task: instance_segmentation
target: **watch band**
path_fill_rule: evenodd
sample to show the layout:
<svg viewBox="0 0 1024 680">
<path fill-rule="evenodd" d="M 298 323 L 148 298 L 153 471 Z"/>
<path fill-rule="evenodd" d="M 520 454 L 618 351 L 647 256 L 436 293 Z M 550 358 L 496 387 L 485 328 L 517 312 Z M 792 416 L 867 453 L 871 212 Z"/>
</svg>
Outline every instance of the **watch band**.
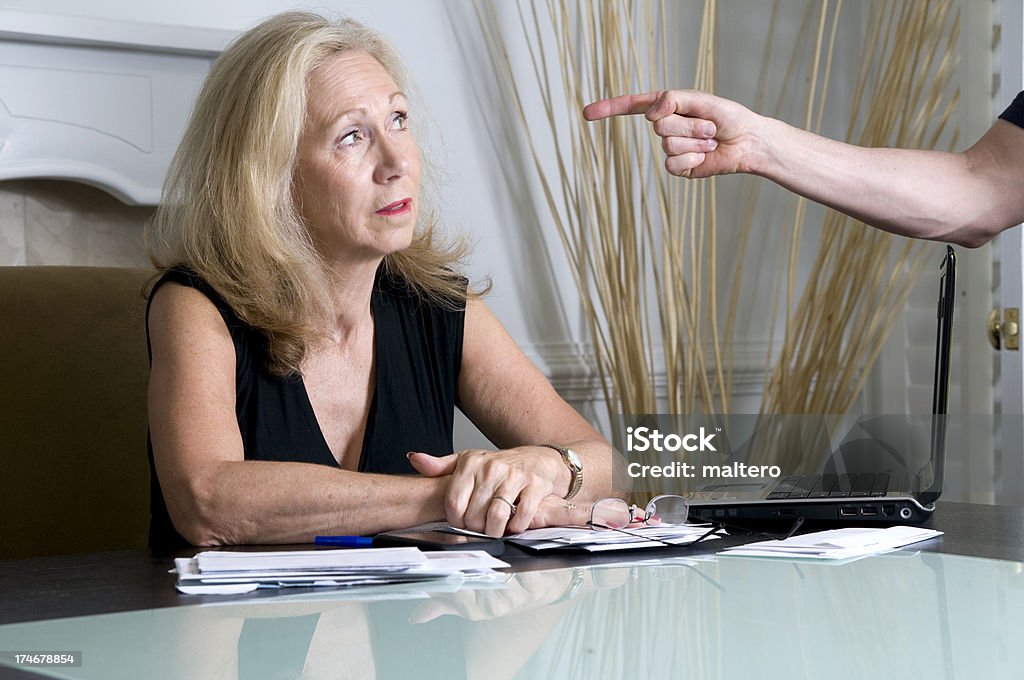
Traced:
<svg viewBox="0 0 1024 680">
<path fill-rule="evenodd" d="M 583 484 L 583 466 L 581 461 L 576 453 L 570 449 L 558 445 L 550 444 L 541 444 L 544 446 L 556 450 L 559 454 L 572 475 L 569 491 L 562 499 L 567 501 L 570 500 L 578 494 Z"/>
</svg>

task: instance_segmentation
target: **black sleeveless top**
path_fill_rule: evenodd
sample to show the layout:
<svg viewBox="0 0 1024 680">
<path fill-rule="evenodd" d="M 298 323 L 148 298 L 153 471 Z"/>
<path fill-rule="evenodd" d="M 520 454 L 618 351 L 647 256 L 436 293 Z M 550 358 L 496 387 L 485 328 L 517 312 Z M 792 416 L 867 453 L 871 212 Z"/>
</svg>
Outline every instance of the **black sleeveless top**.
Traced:
<svg viewBox="0 0 1024 680">
<path fill-rule="evenodd" d="M 453 451 L 453 426 L 464 329 L 465 309 L 449 310 L 423 300 L 401 282 L 379 273 L 370 300 L 375 326 L 375 385 L 368 413 L 358 471 L 393 474 L 415 474 L 405 455 L 411 450 L 446 456 Z M 276 377 L 267 370 L 265 335 L 242 321 L 222 298 L 194 273 L 172 269 L 159 278 L 149 297 L 168 280 L 201 291 L 217 307 L 231 335 L 236 355 L 236 415 L 247 460 L 300 462 L 338 467 L 319 426 L 301 376 Z M 160 550 L 172 550 L 189 545 L 171 523 L 155 471 L 151 440 L 148 445 L 151 474 L 151 501 L 150 546 Z"/>
<path fill-rule="evenodd" d="M 1020 127 L 1024 127 L 1024 92 L 1020 92 L 1003 113 L 998 117 L 1016 125 Z"/>
</svg>

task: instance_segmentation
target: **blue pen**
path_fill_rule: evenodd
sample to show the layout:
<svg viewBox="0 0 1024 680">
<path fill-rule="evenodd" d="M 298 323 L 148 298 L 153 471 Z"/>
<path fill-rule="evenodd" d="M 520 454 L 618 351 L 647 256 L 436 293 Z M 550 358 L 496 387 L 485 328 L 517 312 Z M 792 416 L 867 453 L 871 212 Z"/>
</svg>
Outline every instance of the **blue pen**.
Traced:
<svg viewBox="0 0 1024 680">
<path fill-rule="evenodd" d="M 315 536 L 314 543 L 317 545 L 324 545 L 354 548 L 362 548 L 371 547 L 373 542 L 373 537 L 357 536 Z"/>
</svg>

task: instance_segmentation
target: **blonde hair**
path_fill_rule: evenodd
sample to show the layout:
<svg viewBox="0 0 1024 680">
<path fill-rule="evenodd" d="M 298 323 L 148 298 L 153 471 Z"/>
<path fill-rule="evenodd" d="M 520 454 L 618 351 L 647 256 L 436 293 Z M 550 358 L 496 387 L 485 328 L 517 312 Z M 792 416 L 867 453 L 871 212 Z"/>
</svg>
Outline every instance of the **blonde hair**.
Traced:
<svg viewBox="0 0 1024 680">
<path fill-rule="evenodd" d="M 328 269 L 313 243 L 292 191 L 296 151 L 306 116 L 307 80 L 311 72 L 335 53 L 361 50 L 374 57 L 405 92 L 409 80 L 399 57 L 380 34 L 349 18 L 333 21 L 316 14 L 296 11 L 273 16 L 240 36 L 214 63 L 200 92 L 188 126 L 168 172 L 161 204 L 146 230 L 147 255 L 159 271 L 182 266 L 195 272 L 223 298 L 241 319 L 266 335 L 269 369 L 276 374 L 298 373 L 307 349 L 325 332 L 324 322 L 331 310 Z M 427 163 L 417 227 L 410 247 L 385 257 L 381 273 L 401 281 L 420 297 L 452 309 L 463 308 L 467 296 L 477 296 L 452 269 L 467 252 L 465 239 L 443 243 L 438 234 Z"/>
</svg>

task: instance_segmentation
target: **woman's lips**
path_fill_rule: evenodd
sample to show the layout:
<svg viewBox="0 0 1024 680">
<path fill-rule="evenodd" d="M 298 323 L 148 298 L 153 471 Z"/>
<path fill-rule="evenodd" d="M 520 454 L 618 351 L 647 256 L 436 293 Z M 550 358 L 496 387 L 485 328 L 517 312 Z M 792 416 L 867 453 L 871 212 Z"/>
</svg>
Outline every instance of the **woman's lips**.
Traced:
<svg viewBox="0 0 1024 680">
<path fill-rule="evenodd" d="M 405 198 L 394 202 L 376 211 L 375 214 L 390 217 L 405 214 L 411 211 L 412 198 Z"/>
</svg>

